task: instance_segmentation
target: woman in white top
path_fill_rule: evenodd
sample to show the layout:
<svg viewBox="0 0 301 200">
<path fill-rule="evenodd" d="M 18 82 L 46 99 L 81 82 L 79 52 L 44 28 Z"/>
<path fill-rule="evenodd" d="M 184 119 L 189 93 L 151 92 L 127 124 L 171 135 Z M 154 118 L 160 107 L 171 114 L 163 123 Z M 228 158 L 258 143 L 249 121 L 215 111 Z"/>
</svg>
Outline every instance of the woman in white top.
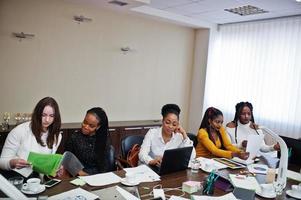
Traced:
<svg viewBox="0 0 301 200">
<path fill-rule="evenodd" d="M 139 157 L 140 162 L 151 165 L 160 165 L 162 160 L 163 155 L 165 150 L 183 147 L 193 146 L 193 142 L 189 139 L 185 131 L 179 123 L 179 119 L 180 109 L 176 104 L 167 104 L 162 107 L 161 112 L 163 118 L 162 121 L 162 127 L 149 130 L 145 136 L 140 150 Z M 195 152 L 194 147 L 191 156 L 193 159 L 195 156 Z"/>
<path fill-rule="evenodd" d="M 41 99 L 35 107 L 33 112 L 31 121 L 23 123 L 14 128 L 8 135 L 5 142 L 1 155 L 0 160 L 0 169 L 5 170 L 10 170 L 16 168 L 18 169 L 26 167 L 30 165 L 26 160 L 28 156 L 31 151 L 33 152 L 49 154 L 54 154 L 59 146 L 62 137 L 60 133 L 61 121 L 60 113 L 59 108 L 57 103 L 52 97 L 46 97 Z"/>
<path fill-rule="evenodd" d="M 246 148 L 248 135 L 252 134 L 255 135 L 263 135 L 263 134 L 262 130 L 257 127 L 259 126 L 255 124 L 254 120 L 253 111 L 253 107 L 251 103 L 247 102 L 241 102 L 236 104 L 236 110 L 234 120 L 226 125 L 226 130 L 231 139 L 233 145 L 234 144 L 240 148 Z M 263 140 L 260 150 L 263 152 L 268 152 L 270 151 L 279 150 L 279 144 L 272 145 L 270 146 L 266 145 L 264 141 Z"/>
</svg>

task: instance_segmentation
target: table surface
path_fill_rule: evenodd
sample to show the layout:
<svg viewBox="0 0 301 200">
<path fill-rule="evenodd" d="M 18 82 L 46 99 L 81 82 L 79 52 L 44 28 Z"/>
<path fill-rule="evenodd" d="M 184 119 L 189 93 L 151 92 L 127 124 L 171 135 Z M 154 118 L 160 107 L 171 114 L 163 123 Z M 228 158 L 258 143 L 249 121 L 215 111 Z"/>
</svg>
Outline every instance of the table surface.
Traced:
<svg viewBox="0 0 301 200">
<path fill-rule="evenodd" d="M 181 187 L 183 182 L 190 180 L 195 181 L 204 181 L 208 173 L 204 172 L 200 169 L 198 173 L 192 173 L 190 169 L 185 170 L 161 176 L 161 181 L 152 182 L 146 183 L 140 183 L 138 187 L 141 199 L 151 199 L 153 196 L 148 195 L 156 185 L 160 185 L 161 184 L 163 188 L 176 188 Z M 68 179 L 63 181 L 57 185 L 51 188 L 47 188 L 44 192 L 38 195 L 46 195 L 50 196 L 64 192 L 73 189 L 78 188 L 68 182 L 73 179 Z M 92 187 L 87 184 L 81 187 L 87 191 L 91 191 L 105 188 L 110 187 L 117 184 L 106 185 L 108 186 Z M 237 173 L 241 170 L 237 169 L 237 170 L 224 169 L 219 171 L 224 174 L 233 173 Z M 215 188 L 214 192 L 214 196 L 221 196 L 227 193 L 216 188 Z M 288 179 L 286 189 L 291 188 L 291 185 L 299 183 L 293 180 Z M 285 194 L 285 190 L 282 195 L 276 197 L 276 199 L 293 199 Z M 171 195 L 181 195 L 182 192 L 174 190 L 164 194 Z M 122 170 L 114 172 L 119 176 L 124 177 L 125 171 Z M 256 194 L 255 199 L 266 199 L 257 195 Z M 186 193 L 184 197 L 189 198 L 190 195 Z M 200 195 L 200 191 L 194 194 Z"/>
</svg>

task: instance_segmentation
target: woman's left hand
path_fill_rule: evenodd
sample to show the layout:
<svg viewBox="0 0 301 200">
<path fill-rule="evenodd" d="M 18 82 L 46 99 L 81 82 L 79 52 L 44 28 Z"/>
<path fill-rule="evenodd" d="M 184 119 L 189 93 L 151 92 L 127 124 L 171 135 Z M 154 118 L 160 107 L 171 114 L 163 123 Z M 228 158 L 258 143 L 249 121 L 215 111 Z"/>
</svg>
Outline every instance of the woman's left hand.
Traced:
<svg viewBox="0 0 301 200">
<path fill-rule="evenodd" d="M 181 125 L 177 125 L 179 126 L 175 129 L 175 132 L 181 133 L 183 137 L 184 140 L 188 137 L 186 132 Z"/>
</svg>

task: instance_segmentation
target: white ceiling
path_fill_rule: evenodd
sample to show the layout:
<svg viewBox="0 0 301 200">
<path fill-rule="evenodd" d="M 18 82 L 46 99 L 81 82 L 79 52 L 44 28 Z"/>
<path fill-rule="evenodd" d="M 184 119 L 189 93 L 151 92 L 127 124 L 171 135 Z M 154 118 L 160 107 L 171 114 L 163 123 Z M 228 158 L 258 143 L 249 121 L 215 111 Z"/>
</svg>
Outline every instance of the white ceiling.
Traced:
<svg viewBox="0 0 301 200">
<path fill-rule="evenodd" d="M 92 4 L 122 12 L 126 12 L 135 13 L 149 17 L 155 17 L 155 18 L 196 28 L 210 27 L 217 24 L 233 23 L 238 22 L 274 18 L 289 16 L 301 15 L 301 2 L 296 2 L 296 0 L 117 0 L 129 3 L 125 7 L 107 3 L 112 0 L 65 0 L 68 1 L 86 3 Z M 266 13 L 246 16 L 242 16 L 225 11 L 224 9 L 226 9 L 249 5 L 261 8 L 269 12 Z"/>
</svg>

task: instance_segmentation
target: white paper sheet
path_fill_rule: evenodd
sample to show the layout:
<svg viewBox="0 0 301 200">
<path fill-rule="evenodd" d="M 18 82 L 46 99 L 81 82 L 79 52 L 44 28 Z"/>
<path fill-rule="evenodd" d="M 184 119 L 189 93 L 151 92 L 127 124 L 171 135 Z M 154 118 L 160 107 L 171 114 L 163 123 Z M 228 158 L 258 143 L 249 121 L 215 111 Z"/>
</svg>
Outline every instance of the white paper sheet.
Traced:
<svg viewBox="0 0 301 200">
<path fill-rule="evenodd" d="M 257 181 L 255 177 L 252 177 L 243 175 L 233 174 L 229 174 L 229 177 L 231 182 L 234 187 L 242 188 L 250 190 L 258 191 L 260 190 L 260 186 Z"/>
<path fill-rule="evenodd" d="M 71 190 L 49 197 L 48 200 L 73 200 L 78 199 L 93 200 L 98 198 L 98 196 L 81 188 L 78 188 Z M 83 198 L 80 198 L 81 197 Z"/>
<path fill-rule="evenodd" d="M 228 166 L 219 162 L 215 161 L 215 160 L 202 157 L 198 157 L 197 160 L 199 161 L 201 165 L 200 164 L 200 169 L 204 170 L 205 171 L 209 171 L 223 169 L 227 168 Z M 205 167 L 209 168 L 210 169 L 205 169 Z"/>
<path fill-rule="evenodd" d="M 32 166 L 28 167 L 27 167 L 19 169 L 16 168 L 12 170 L 18 173 L 27 178 L 33 171 Z"/>
<path fill-rule="evenodd" d="M 136 181 L 140 183 L 141 182 L 151 182 L 158 181 L 160 180 L 160 176 L 147 166 L 145 165 L 139 165 L 141 166 L 130 168 L 125 168 L 124 170 L 128 173 L 134 174 L 135 178 L 135 182 Z"/>
<path fill-rule="evenodd" d="M 122 188 L 118 186 L 116 186 L 116 190 L 127 200 L 139 200 L 139 198 L 138 198 Z"/>
<path fill-rule="evenodd" d="M 170 200 L 190 200 L 190 199 L 177 196 L 172 195 L 169 199 Z"/>
<path fill-rule="evenodd" d="M 246 152 L 249 152 L 250 154 L 248 160 L 251 159 L 255 158 L 256 156 L 259 152 L 261 146 L 263 142 L 263 136 L 261 135 L 249 135 L 247 139 L 248 142 L 247 143 Z"/>
<path fill-rule="evenodd" d="M 108 173 L 97 174 L 89 176 L 80 176 L 80 178 L 90 185 L 93 186 L 102 186 L 111 184 L 120 182 L 121 180 L 121 178 L 112 172 L 108 172 Z"/>
<path fill-rule="evenodd" d="M 192 195 L 191 198 L 193 200 L 237 200 L 237 198 L 232 194 L 234 193 L 228 193 L 228 194 L 221 196 L 217 197 L 211 196 L 206 196 L 204 195 L 200 196 L 196 195 Z"/>
</svg>

